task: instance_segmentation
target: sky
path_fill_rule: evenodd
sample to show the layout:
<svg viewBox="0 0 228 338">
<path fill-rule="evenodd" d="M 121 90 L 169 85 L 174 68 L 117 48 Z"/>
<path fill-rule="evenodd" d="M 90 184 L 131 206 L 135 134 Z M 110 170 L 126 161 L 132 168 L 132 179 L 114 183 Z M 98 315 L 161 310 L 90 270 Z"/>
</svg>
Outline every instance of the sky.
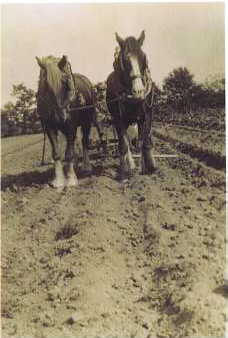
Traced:
<svg viewBox="0 0 228 338">
<path fill-rule="evenodd" d="M 73 72 L 78 72 L 84 74 L 94 83 L 105 80 L 112 70 L 114 57 L 114 51 L 117 44 L 115 37 L 115 31 L 123 38 L 130 36 L 138 37 L 143 29 L 146 36 L 142 49 L 146 52 L 153 80 L 161 86 L 164 78 L 174 69 L 181 66 L 188 68 L 198 82 L 204 82 L 206 78 L 218 74 L 224 77 L 225 61 L 225 26 L 224 4 L 216 2 L 202 3 L 144 3 L 104 3 L 34 4 L 1 4 L 1 106 L 11 100 L 12 85 L 23 82 L 27 87 L 37 90 L 39 67 L 34 56 L 43 56 L 52 55 L 59 57 L 67 55 L 72 67 Z"/>
</svg>

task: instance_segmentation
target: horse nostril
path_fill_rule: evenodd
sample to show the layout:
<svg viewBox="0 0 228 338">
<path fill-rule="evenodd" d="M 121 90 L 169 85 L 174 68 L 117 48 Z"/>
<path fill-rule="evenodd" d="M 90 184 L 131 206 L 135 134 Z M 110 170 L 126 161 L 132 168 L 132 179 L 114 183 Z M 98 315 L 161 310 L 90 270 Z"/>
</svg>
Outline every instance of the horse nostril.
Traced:
<svg viewBox="0 0 228 338">
<path fill-rule="evenodd" d="M 137 98 L 143 99 L 144 97 L 144 90 L 142 89 L 137 89 L 133 88 L 132 91 L 133 96 L 135 96 Z"/>
<path fill-rule="evenodd" d="M 132 93 L 136 95 L 140 94 L 141 90 L 133 88 L 132 91 Z"/>
</svg>

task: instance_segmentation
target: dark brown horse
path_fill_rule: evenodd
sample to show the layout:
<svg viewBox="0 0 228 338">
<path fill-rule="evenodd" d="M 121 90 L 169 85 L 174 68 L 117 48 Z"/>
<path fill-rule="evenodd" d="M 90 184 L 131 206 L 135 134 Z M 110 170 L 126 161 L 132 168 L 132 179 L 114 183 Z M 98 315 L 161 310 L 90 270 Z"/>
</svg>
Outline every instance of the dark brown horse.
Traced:
<svg viewBox="0 0 228 338">
<path fill-rule="evenodd" d="M 47 134 L 52 147 L 52 154 L 55 165 L 55 173 L 53 181 L 51 183 L 53 187 L 77 186 L 77 177 L 74 171 L 74 159 L 75 155 L 74 146 L 76 137 L 77 127 L 81 126 L 82 133 L 83 157 L 83 169 L 87 172 L 91 172 L 91 167 L 88 156 L 89 138 L 91 123 L 94 118 L 94 114 L 92 84 L 85 76 L 78 74 L 72 74 L 71 66 L 66 57 L 56 58 L 52 56 L 41 58 L 36 58 L 40 68 L 40 74 L 37 97 L 37 106 L 41 119 L 44 130 Z M 66 175 L 64 174 L 58 141 L 58 131 L 61 131 L 66 137 L 67 147 L 66 145 L 65 157 L 67 162 Z M 88 108 L 82 106 L 84 105 L 89 106 Z"/>
<path fill-rule="evenodd" d="M 142 156 L 142 174 L 150 174 L 155 172 L 156 168 L 154 159 L 152 155 L 152 107 L 153 97 L 152 82 L 149 75 L 150 73 L 146 56 L 141 47 L 145 38 L 144 30 L 138 39 L 131 37 L 123 39 L 116 33 L 116 38 L 120 48 L 113 65 L 115 70 L 107 77 L 107 103 L 117 132 L 118 138 L 120 158 L 120 179 L 128 177 L 135 167 L 134 161 L 131 154 L 129 143 L 127 136 L 127 130 L 129 125 L 137 122 L 139 131 L 139 139 L 141 144 Z"/>
</svg>

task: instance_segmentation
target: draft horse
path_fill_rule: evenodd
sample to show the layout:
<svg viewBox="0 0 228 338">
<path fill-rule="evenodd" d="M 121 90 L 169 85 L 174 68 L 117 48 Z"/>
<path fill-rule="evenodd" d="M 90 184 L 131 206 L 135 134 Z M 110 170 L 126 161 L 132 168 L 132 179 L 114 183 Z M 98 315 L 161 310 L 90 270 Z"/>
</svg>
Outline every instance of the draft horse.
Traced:
<svg viewBox="0 0 228 338">
<path fill-rule="evenodd" d="M 139 141 L 142 154 L 142 174 L 153 174 L 156 170 L 156 166 L 155 161 L 152 155 L 152 108 L 153 96 L 152 83 L 148 66 L 146 55 L 141 48 L 145 38 L 145 32 L 143 31 L 138 39 L 134 37 L 129 37 L 123 40 L 116 32 L 116 39 L 120 48 L 113 65 L 114 71 L 107 77 L 107 93 L 106 97 L 108 106 L 118 137 L 118 144 L 120 156 L 120 173 L 119 178 L 122 179 L 126 178 L 134 172 L 135 166 L 131 153 L 129 143 L 127 136 L 127 130 L 130 124 L 138 123 Z"/>
<path fill-rule="evenodd" d="M 77 127 L 81 126 L 82 133 L 83 159 L 83 170 L 87 173 L 91 171 L 91 167 L 88 154 L 89 144 L 89 136 L 91 124 L 94 118 L 93 93 L 93 87 L 89 79 L 82 75 L 72 73 L 71 66 L 66 56 L 59 58 L 51 56 L 41 58 L 35 57 L 40 67 L 40 73 L 37 96 L 37 109 L 41 119 L 44 130 L 48 136 L 52 149 L 52 156 L 54 161 L 55 171 L 54 177 L 51 183 L 54 188 L 76 186 L 78 182 L 77 177 L 74 171 L 74 164 L 75 150 L 74 146 L 76 137 Z M 66 143 L 65 158 L 67 162 L 65 175 L 64 171 L 57 134 L 60 130 L 66 136 Z"/>
</svg>

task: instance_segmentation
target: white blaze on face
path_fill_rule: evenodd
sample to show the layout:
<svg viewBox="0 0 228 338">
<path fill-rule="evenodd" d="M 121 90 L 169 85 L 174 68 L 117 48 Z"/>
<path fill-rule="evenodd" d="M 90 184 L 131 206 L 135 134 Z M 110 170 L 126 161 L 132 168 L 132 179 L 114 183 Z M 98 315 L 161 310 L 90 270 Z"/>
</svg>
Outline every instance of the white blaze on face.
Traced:
<svg viewBox="0 0 228 338">
<path fill-rule="evenodd" d="M 143 98 L 144 96 L 144 91 L 145 89 L 143 84 L 142 79 L 141 77 L 136 77 L 138 78 L 133 79 L 132 84 L 132 89 L 133 91 L 138 97 Z M 134 78 L 134 76 L 141 76 L 141 74 L 137 58 L 134 56 L 130 56 L 130 60 L 132 69 L 130 75 L 130 76 Z"/>
</svg>

